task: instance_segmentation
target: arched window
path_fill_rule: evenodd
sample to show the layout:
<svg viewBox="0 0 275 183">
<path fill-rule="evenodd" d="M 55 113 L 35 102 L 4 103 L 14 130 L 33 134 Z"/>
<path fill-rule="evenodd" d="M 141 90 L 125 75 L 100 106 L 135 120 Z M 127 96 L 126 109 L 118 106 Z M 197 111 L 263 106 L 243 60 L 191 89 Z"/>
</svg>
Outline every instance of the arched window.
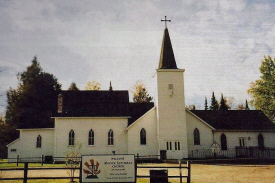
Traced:
<svg viewBox="0 0 275 183">
<path fill-rule="evenodd" d="M 36 148 L 41 148 L 42 144 L 42 137 L 39 135 L 38 134 L 36 144 Z"/>
<path fill-rule="evenodd" d="M 69 145 L 72 146 L 74 145 L 75 137 L 74 131 L 72 129 L 69 133 Z"/>
<path fill-rule="evenodd" d="M 227 135 L 223 134 L 221 136 L 221 149 L 223 150 L 227 150 L 227 141 L 226 136 Z"/>
<path fill-rule="evenodd" d="M 114 145 L 114 135 L 113 130 L 110 129 L 108 133 L 108 145 Z"/>
<path fill-rule="evenodd" d="M 89 132 L 88 141 L 88 145 L 94 145 L 94 131 L 91 129 Z"/>
<path fill-rule="evenodd" d="M 194 145 L 200 145 L 200 133 L 198 129 L 196 128 L 195 127 L 193 134 L 194 132 Z"/>
<path fill-rule="evenodd" d="M 146 131 L 143 127 L 140 132 L 140 144 L 142 145 L 146 145 Z"/>
<path fill-rule="evenodd" d="M 264 148 L 264 138 L 262 134 L 259 134 L 258 137 L 258 148 L 261 150 L 265 149 Z"/>
</svg>

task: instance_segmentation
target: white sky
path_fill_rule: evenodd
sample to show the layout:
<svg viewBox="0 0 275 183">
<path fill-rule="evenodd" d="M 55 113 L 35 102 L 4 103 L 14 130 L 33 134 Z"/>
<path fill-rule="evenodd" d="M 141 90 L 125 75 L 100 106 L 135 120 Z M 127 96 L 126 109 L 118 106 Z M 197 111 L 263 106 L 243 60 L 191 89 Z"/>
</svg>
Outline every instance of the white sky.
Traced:
<svg viewBox="0 0 275 183">
<path fill-rule="evenodd" d="M 17 74 L 26 70 L 35 55 L 45 71 L 54 75 L 62 85 L 62 89 L 66 90 L 72 82 L 76 82 L 77 86 L 84 90 L 87 82 L 93 80 L 100 82 L 103 90 L 107 90 L 111 79 L 114 90 L 129 90 L 139 80 L 143 81 L 151 96 L 156 96 L 156 82 L 153 76 L 158 65 L 164 26 L 160 20 L 166 15 L 173 22 L 167 23 L 177 64 L 179 68 L 185 69 L 185 85 L 186 105 L 196 104 L 196 108 L 203 108 L 205 96 L 209 104 L 213 90 L 218 100 L 222 92 L 225 97 L 234 97 L 234 104 L 244 103 L 246 99 L 250 99 L 247 93 L 250 83 L 260 77 L 259 67 L 265 54 L 275 58 L 275 1 L 251 0 L 244 1 L 240 0 L 230 1 L 189 0 L 167 1 L 158 0 L 148 1 L 117 1 L 89 0 L 68 1 L 58 0 L 36 1 L 32 0 L 16 1 L 10 1 L 0 0 L 0 70 L 5 70 L 0 73 L 0 94 L 6 92 L 10 87 L 17 88 Z M 0 112 L 5 111 L 6 100 L 5 96 L 0 99 Z"/>
</svg>

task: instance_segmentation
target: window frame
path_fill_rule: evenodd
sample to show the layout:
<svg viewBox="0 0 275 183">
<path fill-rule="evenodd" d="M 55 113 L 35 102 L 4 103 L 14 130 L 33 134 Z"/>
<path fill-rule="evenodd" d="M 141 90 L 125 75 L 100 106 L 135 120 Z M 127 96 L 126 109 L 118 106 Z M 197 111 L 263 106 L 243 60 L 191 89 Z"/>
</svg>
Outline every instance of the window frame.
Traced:
<svg viewBox="0 0 275 183">
<path fill-rule="evenodd" d="M 143 127 L 140 131 L 140 145 L 146 145 L 147 144 L 147 140 L 146 137 L 147 139 L 146 132 L 146 131 Z"/>
<path fill-rule="evenodd" d="M 265 149 L 264 142 L 264 136 L 260 133 L 258 136 L 258 149 L 261 150 Z"/>
<path fill-rule="evenodd" d="M 193 132 L 194 141 L 194 145 L 200 145 L 200 132 L 198 128 L 195 128 Z"/>
<path fill-rule="evenodd" d="M 36 148 L 42 148 L 42 139 L 41 135 L 38 135 L 36 141 Z"/>
<path fill-rule="evenodd" d="M 227 144 L 227 138 L 225 134 L 223 132 L 220 137 L 221 143 L 221 150 L 227 150 L 228 149 Z"/>
<path fill-rule="evenodd" d="M 95 137 L 94 139 L 94 133 L 93 129 L 90 129 L 89 133 L 88 134 L 88 145 L 90 146 L 94 146 L 95 142 L 94 144 Z"/>
<path fill-rule="evenodd" d="M 75 144 L 75 135 L 74 130 L 71 130 L 69 133 L 69 141 L 68 145 L 70 146 L 74 146 Z"/>
<path fill-rule="evenodd" d="M 111 128 L 108 132 L 108 146 L 113 146 L 114 144 L 114 133 L 112 129 Z"/>
</svg>

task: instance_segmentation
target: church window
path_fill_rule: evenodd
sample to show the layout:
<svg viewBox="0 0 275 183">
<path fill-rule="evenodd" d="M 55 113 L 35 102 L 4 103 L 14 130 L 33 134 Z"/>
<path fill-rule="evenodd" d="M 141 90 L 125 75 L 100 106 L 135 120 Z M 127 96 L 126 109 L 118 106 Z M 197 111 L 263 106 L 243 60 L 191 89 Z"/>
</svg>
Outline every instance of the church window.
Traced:
<svg viewBox="0 0 275 183">
<path fill-rule="evenodd" d="M 258 137 L 258 148 L 261 150 L 265 149 L 264 148 L 264 138 L 262 134 L 259 134 Z"/>
<path fill-rule="evenodd" d="M 180 142 L 175 142 L 175 150 L 180 150 Z"/>
<path fill-rule="evenodd" d="M 114 134 L 112 129 L 110 129 L 108 133 L 108 145 L 114 145 Z"/>
<path fill-rule="evenodd" d="M 73 130 L 72 129 L 69 133 L 69 145 L 72 146 L 74 145 L 75 138 L 75 134 Z"/>
<path fill-rule="evenodd" d="M 223 150 L 227 150 L 227 141 L 226 136 L 227 135 L 223 134 L 221 136 L 221 149 Z"/>
<path fill-rule="evenodd" d="M 41 148 L 42 144 L 42 137 L 39 135 L 38 134 L 36 144 L 36 148 Z"/>
<path fill-rule="evenodd" d="M 172 150 L 172 142 L 166 142 L 166 150 Z"/>
<path fill-rule="evenodd" d="M 140 132 L 140 144 L 142 145 L 146 145 L 146 132 L 144 128 L 142 128 Z"/>
<path fill-rule="evenodd" d="M 200 133 L 198 129 L 196 128 L 195 127 L 193 134 L 194 132 L 194 145 L 200 145 Z"/>
<path fill-rule="evenodd" d="M 88 145 L 94 145 L 94 131 L 91 129 L 89 132 L 88 141 Z"/>
<path fill-rule="evenodd" d="M 11 149 L 11 152 L 16 152 L 18 150 L 16 149 Z"/>
</svg>

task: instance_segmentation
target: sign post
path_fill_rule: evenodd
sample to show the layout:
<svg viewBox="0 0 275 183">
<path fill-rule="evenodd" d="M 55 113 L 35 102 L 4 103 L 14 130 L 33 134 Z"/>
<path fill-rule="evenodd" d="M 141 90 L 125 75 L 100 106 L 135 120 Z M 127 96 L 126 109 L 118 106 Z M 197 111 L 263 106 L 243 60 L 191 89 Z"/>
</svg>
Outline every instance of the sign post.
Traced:
<svg viewBox="0 0 275 183">
<path fill-rule="evenodd" d="M 135 163 L 135 156 L 133 155 L 83 155 L 82 158 L 80 178 L 82 183 L 105 182 L 135 182 L 136 180 Z"/>
</svg>

